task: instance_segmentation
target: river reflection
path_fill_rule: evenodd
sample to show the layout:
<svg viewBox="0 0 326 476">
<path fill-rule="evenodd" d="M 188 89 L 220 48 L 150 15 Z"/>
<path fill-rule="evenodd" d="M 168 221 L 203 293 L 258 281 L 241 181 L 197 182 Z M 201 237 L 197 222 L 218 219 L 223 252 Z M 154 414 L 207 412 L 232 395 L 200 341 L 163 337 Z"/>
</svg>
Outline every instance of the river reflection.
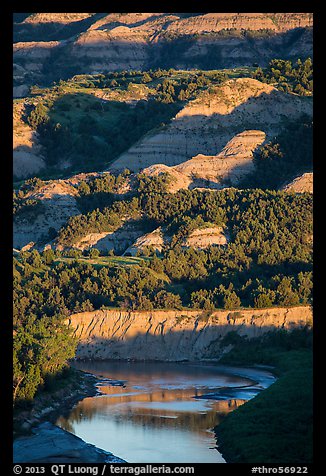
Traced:
<svg viewBox="0 0 326 476">
<path fill-rule="evenodd" d="M 222 370 L 214 366 L 171 363 L 145 363 L 97 362 L 97 363 L 76 363 L 77 368 L 103 377 L 124 381 L 124 386 L 112 386 L 104 384 L 100 388 L 104 395 L 85 399 L 76 406 L 67 418 L 62 417 L 57 421 L 58 425 L 80 437 L 84 440 L 108 451 L 129 462 L 155 463 L 174 462 L 190 463 L 199 462 L 225 462 L 217 449 L 214 434 L 210 430 L 220 422 L 224 415 L 241 405 L 246 400 L 237 398 L 220 400 L 213 400 L 196 397 L 217 391 L 222 387 L 234 387 L 254 384 L 252 380 L 227 373 L 227 369 Z"/>
</svg>

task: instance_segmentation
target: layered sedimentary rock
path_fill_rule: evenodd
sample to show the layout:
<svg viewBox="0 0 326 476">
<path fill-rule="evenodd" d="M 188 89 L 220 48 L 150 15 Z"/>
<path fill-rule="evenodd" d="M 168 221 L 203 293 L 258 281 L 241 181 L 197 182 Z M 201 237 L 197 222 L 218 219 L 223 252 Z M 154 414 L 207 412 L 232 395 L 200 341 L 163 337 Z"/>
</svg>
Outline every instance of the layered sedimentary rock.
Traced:
<svg viewBox="0 0 326 476">
<path fill-rule="evenodd" d="M 91 13 L 36 13 L 27 17 L 22 23 L 25 24 L 54 23 L 65 24 L 74 22 L 82 20 L 88 18 L 94 14 Z"/>
<path fill-rule="evenodd" d="M 67 64 L 74 64 L 80 72 L 87 73 L 131 69 L 148 69 L 162 63 L 179 68 L 202 67 L 209 61 L 209 68 L 233 67 L 258 63 L 262 66 L 275 57 L 293 58 L 312 55 L 312 32 L 313 18 L 311 13 L 220 13 L 192 14 L 170 13 L 114 13 L 82 14 L 38 13 L 30 16 L 15 26 L 16 35 L 21 44 L 19 48 L 26 50 L 25 67 L 46 78 L 48 72 L 44 65 L 35 62 L 33 50 L 39 50 L 42 46 L 40 39 L 64 40 L 63 47 L 56 56 L 57 74 L 65 72 Z M 171 46 L 177 41 L 178 53 L 177 57 L 173 56 Z"/>
<path fill-rule="evenodd" d="M 150 176 L 167 173 L 173 178 L 168 188 L 172 193 L 183 188 L 207 188 L 218 189 L 225 188 L 225 182 L 229 185 L 237 185 L 238 181 L 254 169 L 253 162 L 253 153 L 265 140 L 266 136 L 264 132 L 260 131 L 246 131 L 239 134 L 230 140 L 220 153 L 216 155 L 207 156 L 203 154 L 199 154 L 187 161 L 176 166 L 170 167 L 159 164 L 144 169 L 144 173 Z"/>
<path fill-rule="evenodd" d="M 187 247 L 193 247 L 199 249 L 204 249 L 210 246 L 215 245 L 226 245 L 228 241 L 227 235 L 223 232 L 223 228 L 219 226 L 213 226 L 205 228 L 197 229 L 190 233 L 188 237 L 183 240 L 182 246 Z"/>
<path fill-rule="evenodd" d="M 122 155 L 110 165 L 110 170 L 121 170 L 128 168 L 136 172 L 146 168 L 149 174 L 156 174 L 161 171 L 172 172 L 180 186 L 175 188 L 188 188 L 194 175 L 199 174 L 199 178 L 206 179 L 216 178 L 217 175 L 228 176 L 233 174 L 235 181 L 241 176 L 246 168 L 250 171 L 253 151 L 266 139 L 270 139 L 276 135 L 279 129 L 283 117 L 294 119 L 305 113 L 312 115 L 312 101 L 308 98 L 303 98 L 276 90 L 273 86 L 248 78 L 232 79 L 199 95 L 199 97 L 187 104 L 175 117 L 169 125 L 156 132 L 151 132 Z M 163 169 L 167 166 L 174 170 Z M 240 164 L 235 160 L 240 158 Z"/>
<path fill-rule="evenodd" d="M 207 227 L 193 230 L 190 234 L 183 239 L 181 246 L 184 248 L 192 247 L 196 249 L 204 249 L 213 245 L 223 245 L 227 244 L 228 240 L 226 233 L 224 233 L 223 228 L 219 226 L 209 226 Z M 153 231 L 140 237 L 125 251 L 125 255 L 130 254 L 134 256 L 140 251 L 147 247 L 152 247 L 156 252 L 161 252 L 164 245 L 170 243 L 171 238 L 161 226 Z"/>
<path fill-rule="evenodd" d="M 131 222 L 125 222 L 120 228 L 113 232 L 91 233 L 86 235 L 72 246 L 77 249 L 83 250 L 94 247 L 101 251 L 108 251 L 113 250 L 120 253 L 124 252 L 128 247 L 144 233 L 143 229 L 139 227 L 137 223 Z M 59 245 L 57 249 L 62 249 Z"/>
<path fill-rule="evenodd" d="M 75 335 L 79 341 L 77 352 L 77 358 L 116 359 L 126 359 L 167 360 L 176 361 L 218 357 L 223 351 L 219 344 L 222 338 L 231 331 L 235 331 L 240 335 L 250 338 L 259 336 L 271 330 L 284 328 L 289 329 L 312 324 L 312 310 L 310 306 L 302 306 L 289 308 L 247 309 L 236 311 L 221 310 L 209 313 L 195 310 L 169 311 L 146 311 L 132 312 L 116 310 L 103 310 L 75 314 L 70 317 L 67 322 L 73 329 Z"/>
<path fill-rule="evenodd" d="M 273 14 L 263 13 L 209 13 L 176 21 L 166 28 L 166 32 L 175 32 L 181 34 L 195 34 L 233 29 L 240 30 L 245 30 L 258 31 L 264 29 L 277 32 L 283 32 L 295 28 L 312 26 L 312 14 L 306 13 L 277 13 Z"/>
</svg>

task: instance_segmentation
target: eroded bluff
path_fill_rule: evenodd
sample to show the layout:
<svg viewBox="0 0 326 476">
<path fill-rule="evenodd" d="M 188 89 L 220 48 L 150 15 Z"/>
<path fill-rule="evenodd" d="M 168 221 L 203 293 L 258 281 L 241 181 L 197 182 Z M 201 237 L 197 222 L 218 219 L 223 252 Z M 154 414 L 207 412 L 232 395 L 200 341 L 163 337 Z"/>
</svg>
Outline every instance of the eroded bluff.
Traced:
<svg viewBox="0 0 326 476">
<path fill-rule="evenodd" d="M 175 361 L 190 360 L 197 360 L 205 358 L 217 358 L 228 349 L 220 346 L 221 340 L 231 331 L 236 331 L 239 335 L 251 338 L 260 336 L 269 331 L 282 328 L 291 329 L 308 325 L 312 325 L 312 308 L 308 306 L 299 306 L 289 308 L 249 309 L 234 311 L 222 310 L 211 312 L 194 310 L 170 311 L 135 311 L 103 310 L 73 314 L 67 322 L 74 330 L 74 334 L 79 340 L 76 357 L 80 359 L 122 359 Z"/>
</svg>

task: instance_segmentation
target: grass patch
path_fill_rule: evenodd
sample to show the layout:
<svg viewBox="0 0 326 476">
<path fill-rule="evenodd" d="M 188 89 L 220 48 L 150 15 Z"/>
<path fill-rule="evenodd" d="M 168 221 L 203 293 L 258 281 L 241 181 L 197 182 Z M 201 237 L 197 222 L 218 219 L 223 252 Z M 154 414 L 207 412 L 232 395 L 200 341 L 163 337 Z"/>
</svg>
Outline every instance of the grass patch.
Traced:
<svg viewBox="0 0 326 476">
<path fill-rule="evenodd" d="M 89 257 L 76 258 L 62 257 L 55 260 L 53 264 L 57 264 L 59 262 L 70 263 L 76 261 L 76 260 L 81 263 L 94 265 L 95 266 L 118 266 L 127 267 L 131 266 L 140 265 L 144 262 L 149 262 L 151 258 L 143 257 L 145 258 L 135 257 L 127 257 L 123 256 L 121 257 L 109 257 L 87 258 Z"/>
</svg>

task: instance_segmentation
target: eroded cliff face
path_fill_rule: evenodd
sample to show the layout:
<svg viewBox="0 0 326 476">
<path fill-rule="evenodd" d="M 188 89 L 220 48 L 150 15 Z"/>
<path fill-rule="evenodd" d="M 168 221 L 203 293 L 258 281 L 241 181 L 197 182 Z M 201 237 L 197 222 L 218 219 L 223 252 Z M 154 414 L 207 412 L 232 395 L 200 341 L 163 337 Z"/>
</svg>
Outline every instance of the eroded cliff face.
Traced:
<svg viewBox="0 0 326 476">
<path fill-rule="evenodd" d="M 199 67 L 206 67 L 208 60 L 210 69 L 248 65 L 258 62 L 262 67 L 273 57 L 291 58 L 296 55 L 300 57 L 312 55 L 312 33 L 313 17 L 311 13 L 207 13 L 203 14 L 161 13 L 69 13 L 41 13 L 31 15 L 21 23 L 15 24 L 16 45 L 14 50 L 15 62 L 19 62 L 23 54 L 24 60 L 21 64 L 31 76 L 26 82 L 33 83 L 35 78 L 42 80 L 49 74 L 47 61 L 38 61 L 35 56 L 46 55 L 50 57 L 53 53 L 56 66 L 52 71 L 50 76 L 52 80 L 66 72 L 68 65 L 73 65 L 81 73 L 90 73 L 132 69 L 147 69 L 159 66 L 180 68 Z M 171 48 L 177 41 L 178 51 L 177 57 L 171 55 Z"/>
<path fill-rule="evenodd" d="M 216 358 L 222 355 L 223 350 L 220 345 L 221 339 L 231 331 L 236 331 L 239 335 L 253 338 L 275 329 L 291 329 L 307 325 L 312 325 L 312 308 L 308 305 L 288 308 L 250 309 L 235 311 L 221 310 L 214 312 L 209 315 L 204 311 L 175 311 L 146 311 L 140 312 L 112 310 L 102 310 L 91 312 L 78 313 L 71 316 L 66 322 L 74 329 L 74 334 L 79 341 L 76 357 L 80 359 L 124 359 L 173 361 L 194 360 L 205 358 Z"/>
<path fill-rule="evenodd" d="M 183 188 L 188 188 L 192 181 L 194 174 L 203 179 L 213 179 L 218 184 L 217 176 L 228 177 L 234 184 L 242 176 L 251 171 L 253 151 L 266 140 L 270 140 L 278 134 L 284 117 L 294 120 L 304 114 L 312 115 L 312 98 L 303 98 L 296 95 L 283 93 L 272 86 L 250 78 L 239 78 L 227 81 L 223 84 L 202 92 L 196 99 L 191 101 L 182 108 L 168 125 L 158 130 L 151 131 L 110 164 L 109 171 L 129 169 L 137 173 L 143 169 L 150 175 L 167 172 L 175 178 L 174 191 Z"/>
</svg>

